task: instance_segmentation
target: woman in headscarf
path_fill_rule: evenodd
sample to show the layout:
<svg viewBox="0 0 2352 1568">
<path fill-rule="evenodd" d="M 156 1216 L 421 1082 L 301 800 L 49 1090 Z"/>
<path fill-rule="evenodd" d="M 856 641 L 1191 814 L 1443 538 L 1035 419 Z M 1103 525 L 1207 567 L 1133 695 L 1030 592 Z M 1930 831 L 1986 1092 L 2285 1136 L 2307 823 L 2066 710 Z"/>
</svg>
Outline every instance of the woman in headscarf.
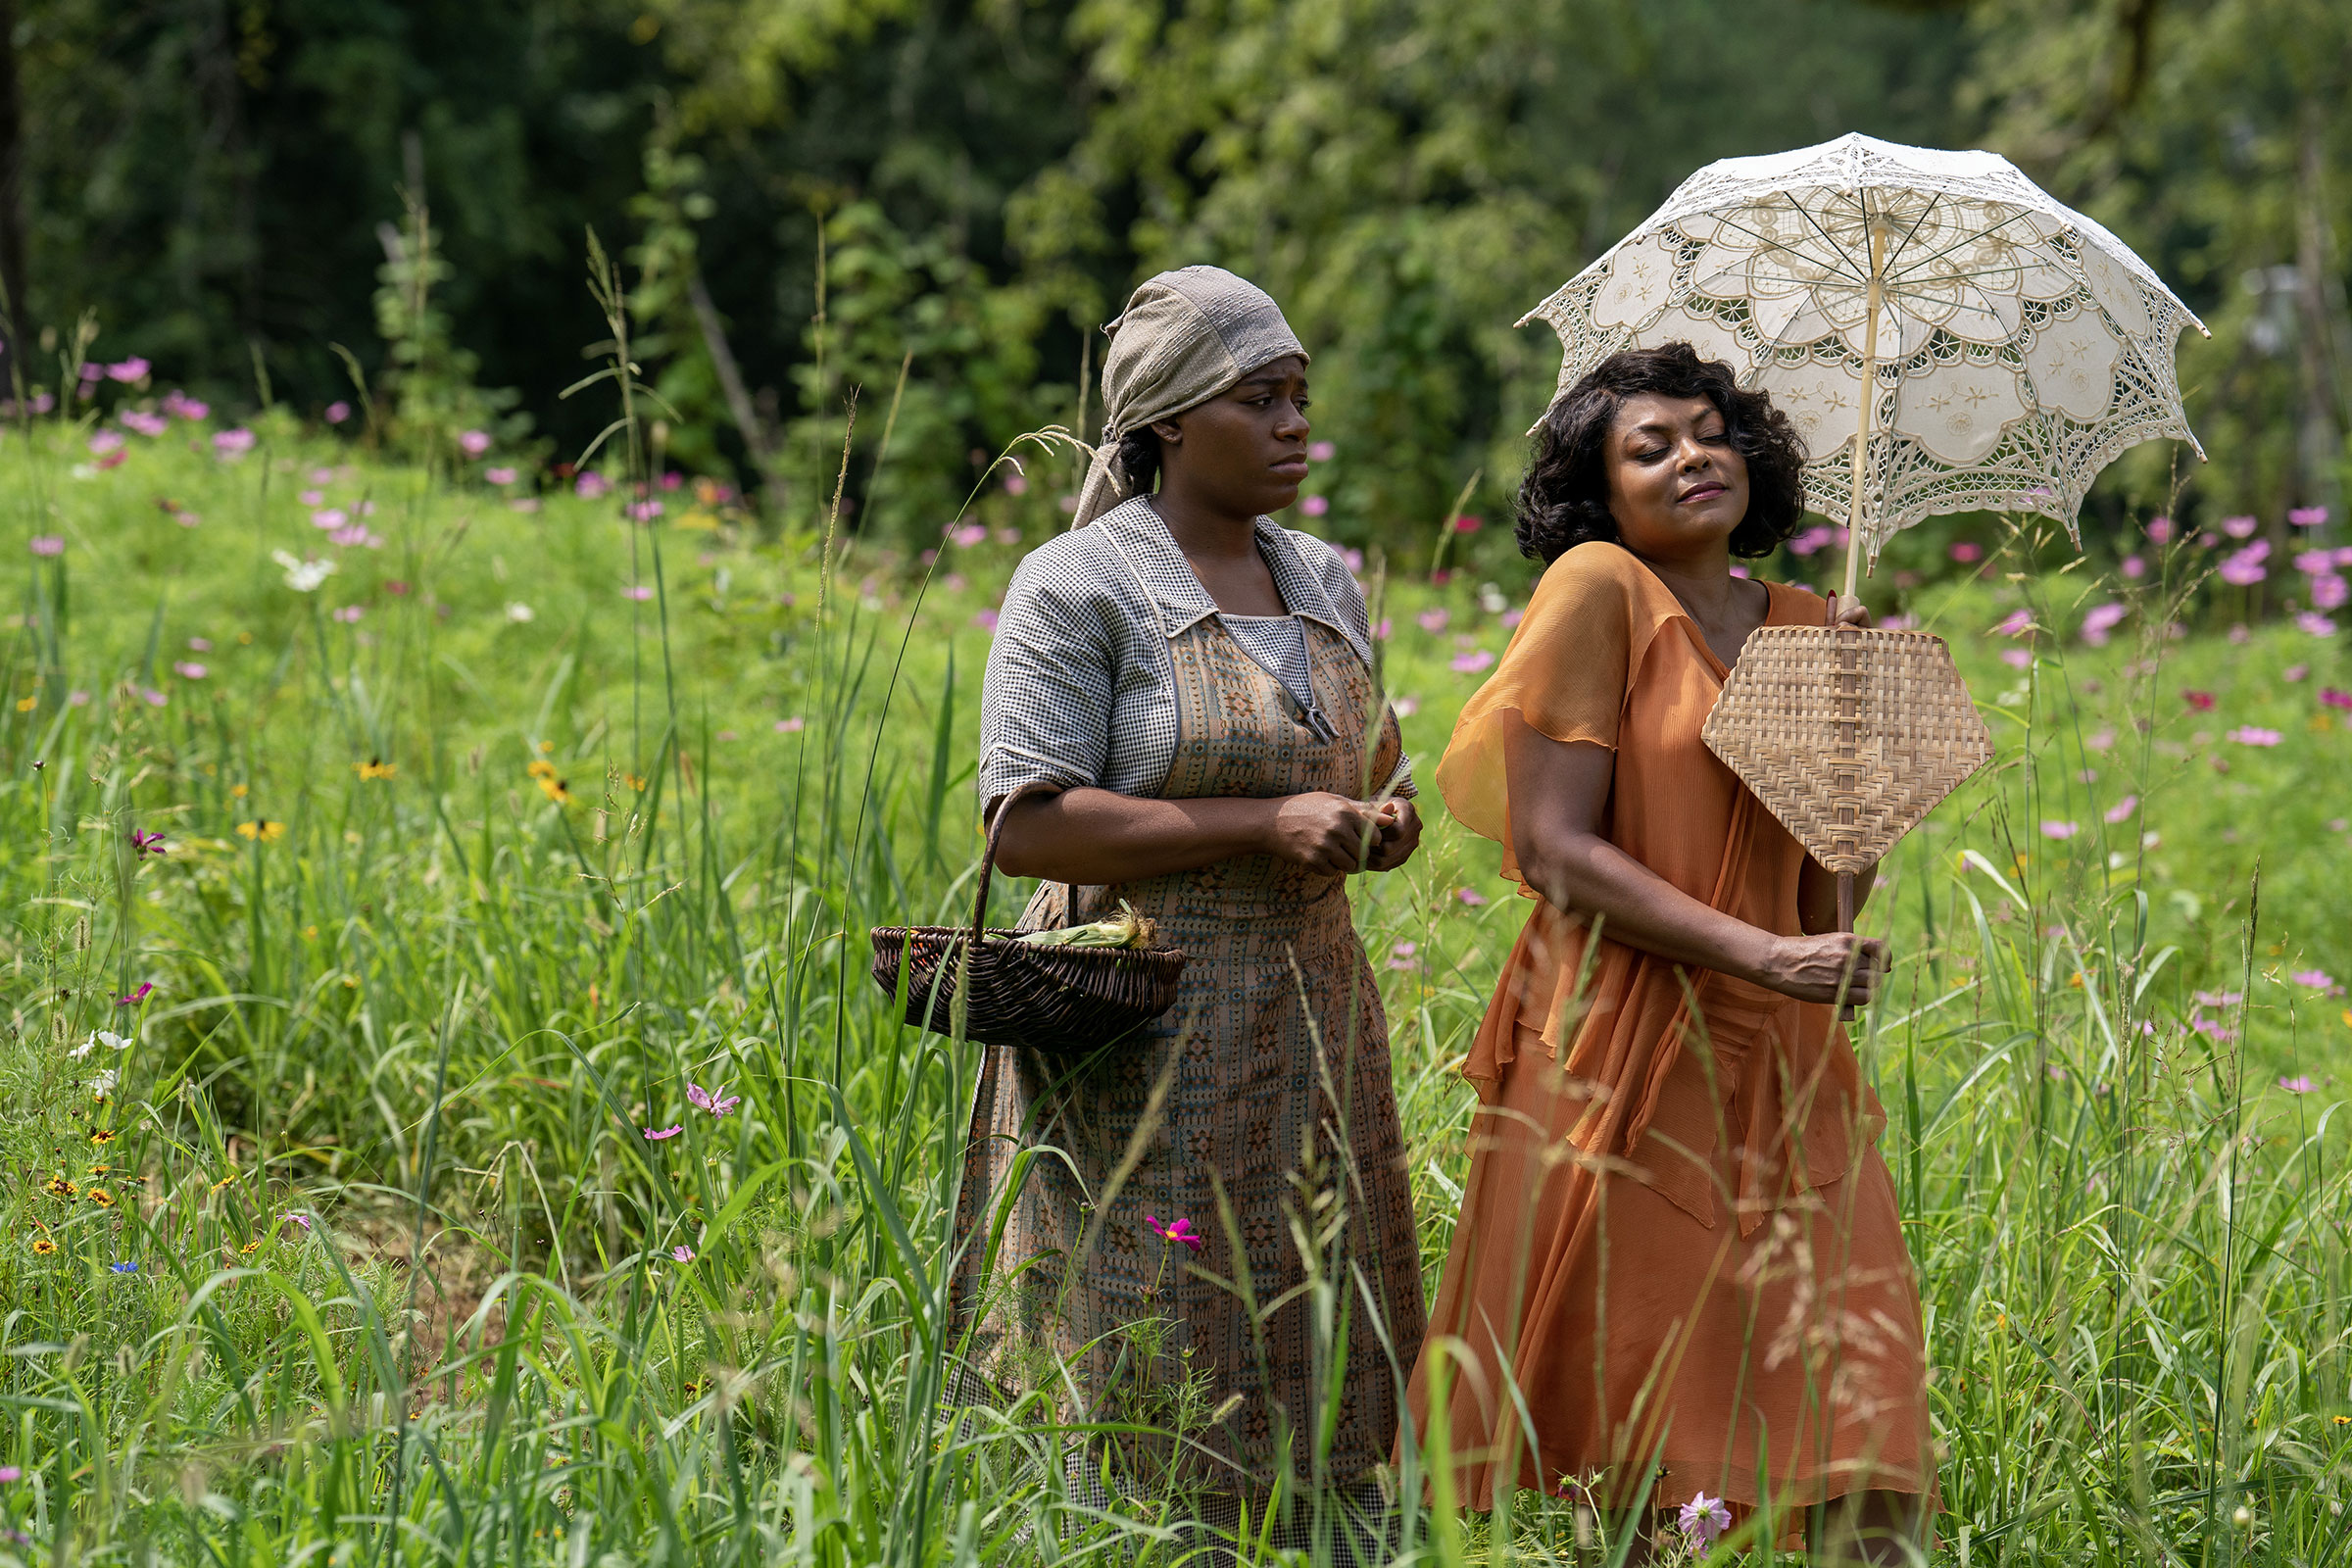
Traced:
<svg viewBox="0 0 2352 1568">
<path fill-rule="evenodd" d="M 1699 731 L 1749 633 L 1760 625 L 1823 625 L 1833 607 L 1805 589 L 1750 579 L 1732 558 L 1769 555 L 1798 524 L 1802 453 L 1788 419 L 1720 365 L 1680 344 L 1613 355 L 1560 398 L 1539 426 L 1517 512 L 1522 549 L 1549 564 L 1499 665 L 1461 714 L 1437 777 L 1455 816 L 1502 846 L 1502 869 L 1536 901 L 1462 1069 L 1477 1088 L 1472 1166 L 1410 1407 L 1426 1433 L 1436 1363 L 1446 1362 L 1447 1424 L 1462 1496 L 1483 1510 L 1515 1486 L 1582 1496 L 1606 1512 L 1681 1507 L 1695 1534 L 1765 1504 L 1810 1522 L 1816 1560 L 1905 1562 L 1935 1486 L 1920 1307 L 1890 1178 L 1875 1143 L 1886 1120 L 1836 1019 L 1838 997 L 1867 1003 L 1885 967 L 1884 944 L 1837 931 L 1836 882 L 1702 742 Z"/>
<path fill-rule="evenodd" d="M 1079 1065 L 991 1048 L 981 1069 L 959 1208 L 958 1306 L 971 1331 L 970 1366 L 1001 1392 L 1045 1391 L 1069 1419 L 1178 1430 L 1182 1439 L 1114 1438 L 1101 1454 L 1112 1486 L 1144 1495 L 1183 1494 L 1190 1518 L 1257 1529 L 1279 1483 L 1294 1502 L 1274 1539 L 1330 1538 L 1337 1516 L 1380 1509 L 1373 1473 L 1391 1454 L 1404 1369 L 1418 1349 L 1425 1308 L 1384 1013 L 1344 889 L 1348 874 L 1402 865 L 1420 837 L 1395 715 L 1378 689 L 1362 594 L 1331 546 L 1268 520 L 1295 502 L 1306 473 L 1306 355 L 1272 299 L 1230 271 L 1194 266 L 1151 278 L 1112 326 L 1102 377 L 1106 426 L 1071 530 L 1025 559 L 1003 603 L 984 684 L 979 790 L 986 811 L 1005 814 L 999 865 L 1046 880 L 1023 924 L 1057 927 L 1131 906 L 1189 958 L 1178 1003 L 1146 1034 Z"/>
</svg>

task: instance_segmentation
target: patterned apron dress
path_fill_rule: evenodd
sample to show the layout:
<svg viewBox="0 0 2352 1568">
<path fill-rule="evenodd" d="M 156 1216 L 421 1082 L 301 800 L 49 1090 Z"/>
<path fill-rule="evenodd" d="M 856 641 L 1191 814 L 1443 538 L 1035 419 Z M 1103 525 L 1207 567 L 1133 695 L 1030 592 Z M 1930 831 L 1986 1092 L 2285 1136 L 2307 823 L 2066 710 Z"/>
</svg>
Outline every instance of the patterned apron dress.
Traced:
<svg viewBox="0 0 2352 1568">
<path fill-rule="evenodd" d="M 1263 1497 L 1287 1470 L 1295 1489 L 1361 1486 L 1392 1454 L 1402 1382 L 1421 1342 L 1426 1311 L 1384 1013 L 1350 912 L 1344 880 L 1259 854 L 1110 887 L 1043 887 L 1023 920 L 1034 927 L 1096 919 L 1127 901 L 1189 957 L 1178 1004 L 1154 1026 L 1088 1062 L 1052 1061 L 1028 1051 L 987 1048 L 978 1082 L 958 1209 L 957 1296 L 971 1366 L 1002 1392 L 1046 1392 L 1068 1419 L 1158 1429 L 1105 1439 L 1100 1454 L 1122 1490 Z M 1275 797 L 1324 790 L 1362 800 L 1388 781 L 1401 752 L 1396 720 L 1384 711 L 1367 759 L 1376 693 L 1369 670 L 1342 636 L 1304 620 L 1315 711 L 1304 710 L 1212 614 L 1171 638 L 1179 714 L 1177 755 L 1158 798 Z M 1164 1225 L 1187 1218 L 1204 1243 L 1199 1253 L 1146 1226 L 1147 1214 Z M 1055 1363 L 1068 1367 L 1082 1405 L 1070 1408 Z M 1331 1399 L 1338 1404 L 1327 1446 L 1319 1442 Z"/>
</svg>

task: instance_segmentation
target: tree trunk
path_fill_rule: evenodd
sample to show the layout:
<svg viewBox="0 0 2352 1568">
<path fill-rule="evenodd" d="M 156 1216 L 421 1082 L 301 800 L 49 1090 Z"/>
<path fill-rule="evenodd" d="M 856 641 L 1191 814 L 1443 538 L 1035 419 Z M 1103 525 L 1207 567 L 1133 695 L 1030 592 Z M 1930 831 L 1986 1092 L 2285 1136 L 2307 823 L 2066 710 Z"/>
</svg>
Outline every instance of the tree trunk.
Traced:
<svg viewBox="0 0 2352 1568">
<path fill-rule="evenodd" d="M 19 65 L 15 44 L 19 9 L 18 0 L 0 0 L 0 383 L 13 397 L 20 386 L 28 386 L 38 377 L 20 358 L 21 346 L 32 338 L 27 309 L 24 232 L 23 122 Z"/>
<path fill-rule="evenodd" d="M 2301 104 L 2297 190 L 2297 288 L 2301 418 L 2298 435 L 2299 486 L 2305 505 L 2327 507 L 2334 519 L 2343 517 L 2341 475 L 2343 450 L 2340 424 L 2339 305 L 2329 292 L 2331 255 L 2325 203 L 2325 118 L 2321 103 L 2308 98 Z"/>
</svg>

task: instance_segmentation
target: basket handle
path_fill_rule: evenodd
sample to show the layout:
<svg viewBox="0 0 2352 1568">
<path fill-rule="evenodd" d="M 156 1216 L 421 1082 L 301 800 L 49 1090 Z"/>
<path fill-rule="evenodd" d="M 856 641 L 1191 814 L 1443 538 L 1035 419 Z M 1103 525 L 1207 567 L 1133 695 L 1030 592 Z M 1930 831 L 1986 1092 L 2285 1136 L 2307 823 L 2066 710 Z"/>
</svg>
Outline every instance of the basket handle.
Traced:
<svg viewBox="0 0 2352 1568">
<path fill-rule="evenodd" d="M 1016 788 L 1001 800 L 989 826 L 982 858 L 970 939 L 973 953 L 977 954 L 984 937 L 985 919 L 1002 832 L 1013 806 L 1026 796 L 1048 786 L 1040 781 L 1031 781 Z"/>
</svg>

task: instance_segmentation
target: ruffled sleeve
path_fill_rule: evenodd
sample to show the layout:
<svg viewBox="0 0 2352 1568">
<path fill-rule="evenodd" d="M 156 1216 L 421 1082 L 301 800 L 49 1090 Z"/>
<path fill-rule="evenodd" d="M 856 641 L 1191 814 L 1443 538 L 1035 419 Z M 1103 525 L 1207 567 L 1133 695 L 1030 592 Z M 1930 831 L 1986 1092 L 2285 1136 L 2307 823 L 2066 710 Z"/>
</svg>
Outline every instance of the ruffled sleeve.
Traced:
<svg viewBox="0 0 2352 1568">
<path fill-rule="evenodd" d="M 1636 559 L 1617 545 L 1592 541 L 1565 552 L 1544 572 L 1494 672 L 1461 711 L 1436 775 L 1450 812 L 1473 831 L 1505 845 L 1504 874 L 1516 874 L 1509 849 L 1508 807 L 1503 742 L 1514 716 L 1555 741 L 1589 743 L 1614 750 L 1628 691 L 1657 618 L 1644 604 L 1644 572 Z"/>
</svg>

